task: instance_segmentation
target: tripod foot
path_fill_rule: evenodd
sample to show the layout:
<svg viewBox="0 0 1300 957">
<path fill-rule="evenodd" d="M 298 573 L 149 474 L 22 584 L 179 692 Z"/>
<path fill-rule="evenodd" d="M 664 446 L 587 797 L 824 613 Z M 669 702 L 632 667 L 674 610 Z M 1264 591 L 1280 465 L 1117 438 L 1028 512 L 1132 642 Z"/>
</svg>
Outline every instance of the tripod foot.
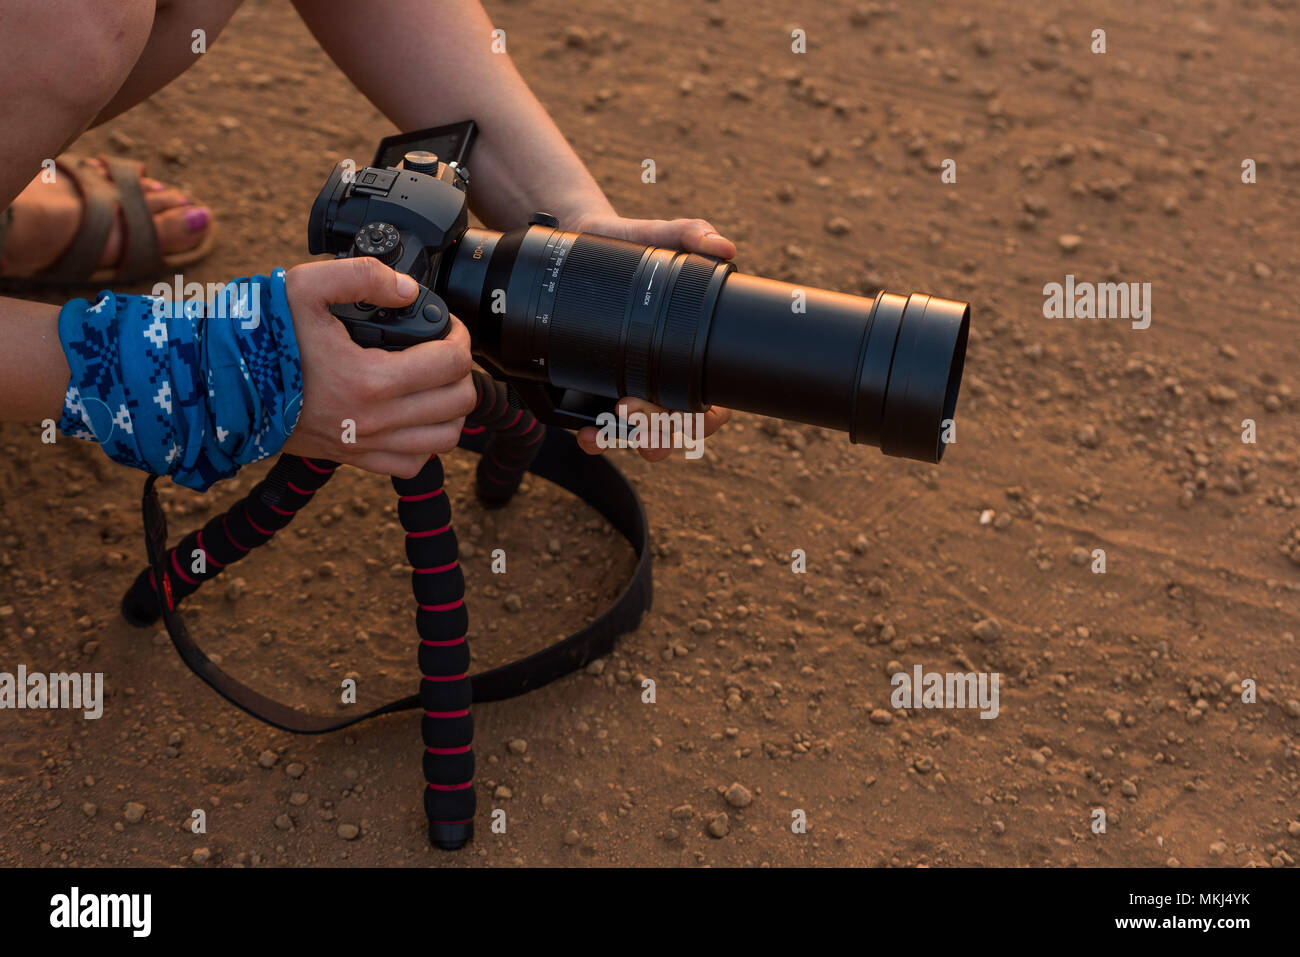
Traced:
<svg viewBox="0 0 1300 957">
<path fill-rule="evenodd" d="M 473 821 L 442 822 L 430 820 L 429 825 L 429 833 L 430 843 L 435 847 L 441 850 L 452 851 L 461 849 L 473 838 Z"/>
</svg>

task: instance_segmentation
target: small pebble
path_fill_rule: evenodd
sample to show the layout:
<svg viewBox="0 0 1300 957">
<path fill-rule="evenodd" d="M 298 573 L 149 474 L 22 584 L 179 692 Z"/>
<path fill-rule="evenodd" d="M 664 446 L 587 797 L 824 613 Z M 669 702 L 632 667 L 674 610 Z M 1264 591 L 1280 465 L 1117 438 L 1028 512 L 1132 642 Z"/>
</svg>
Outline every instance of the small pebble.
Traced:
<svg viewBox="0 0 1300 957">
<path fill-rule="evenodd" d="M 725 791 L 725 799 L 732 807 L 741 808 L 749 806 L 753 801 L 753 795 L 749 790 L 739 783 L 734 783 Z"/>
</svg>

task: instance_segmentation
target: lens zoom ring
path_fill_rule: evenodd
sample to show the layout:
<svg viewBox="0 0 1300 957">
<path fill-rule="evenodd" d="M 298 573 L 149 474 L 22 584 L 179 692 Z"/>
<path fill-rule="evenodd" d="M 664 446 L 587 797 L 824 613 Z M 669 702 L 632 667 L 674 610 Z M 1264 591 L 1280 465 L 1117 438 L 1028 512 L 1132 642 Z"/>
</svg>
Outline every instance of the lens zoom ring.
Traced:
<svg viewBox="0 0 1300 957">
<path fill-rule="evenodd" d="M 606 238 L 589 238 L 584 236 L 575 240 L 559 280 L 550 332 L 549 355 L 551 380 L 599 394 L 613 394 L 616 390 L 616 373 L 623 322 L 635 273 L 644 251 L 644 246 Z"/>
<path fill-rule="evenodd" d="M 717 266 L 716 262 L 698 255 L 689 254 L 680 272 L 673 289 L 662 336 L 657 373 L 656 399 L 660 404 L 673 409 L 688 409 L 690 405 L 690 364 L 693 352 L 696 329 L 701 319 L 702 306 L 712 277 Z"/>
</svg>

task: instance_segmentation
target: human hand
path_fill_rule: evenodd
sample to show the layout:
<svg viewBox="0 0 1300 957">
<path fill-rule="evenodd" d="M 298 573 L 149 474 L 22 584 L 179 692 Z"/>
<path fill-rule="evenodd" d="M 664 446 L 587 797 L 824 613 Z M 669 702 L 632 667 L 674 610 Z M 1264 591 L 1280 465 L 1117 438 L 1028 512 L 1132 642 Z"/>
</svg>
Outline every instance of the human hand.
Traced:
<svg viewBox="0 0 1300 957">
<path fill-rule="evenodd" d="M 430 456 L 457 447 L 465 415 L 475 407 L 476 392 L 471 378 L 470 336 L 463 324 L 453 317 L 447 337 L 393 352 L 377 348 L 362 348 L 353 342 L 342 322 L 327 310 L 331 304 L 365 301 L 384 307 L 400 307 L 413 301 L 419 288 L 415 281 L 368 256 L 299 265 L 285 273 L 285 287 L 299 347 L 304 391 L 300 418 L 284 449 L 288 453 L 348 463 L 372 472 L 409 478 L 418 473 Z M 344 420 L 354 423 L 349 431 Z"/>
</svg>

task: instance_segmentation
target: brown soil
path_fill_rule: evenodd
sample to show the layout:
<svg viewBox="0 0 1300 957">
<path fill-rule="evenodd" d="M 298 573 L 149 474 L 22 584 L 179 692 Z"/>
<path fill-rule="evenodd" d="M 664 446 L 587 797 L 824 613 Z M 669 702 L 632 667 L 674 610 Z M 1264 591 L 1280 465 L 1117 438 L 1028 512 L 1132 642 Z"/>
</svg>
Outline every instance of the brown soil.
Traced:
<svg viewBox="0 0 1300 957">
<path fill-rule="evenodd" d="M 838 435 L 738 414 L 698 462 L 653 465 L 619 454 L 645 498 L 655 531 L 657 604 L 638 631 L 596 667 L 522 698 L 477 709 L 479 838 L 459 857 L 433 853 L 425 840 L 418 721 L 409 714 L 322 739 L 280 734 L 226 705 L 185 670 L 163 636 L 124 625 L 116 601 L 142 561 L 137 476 L 71 439 L 44 447 L 33 427 L 0 431 L 0 616 L 4 669 L 105 671 L 109 698 L 101 721 L 63 712 L 6 712 L 0 726 L 0 863 L 122 864 L 233 863 L 751 865 L 763 864 L 1293 865 L 1300 848 L 1298 777 L 1300 584 L 1298 206 L 1294 60 L 1299 33 L 1292 3 L 1140 4 L 1094 0 L 1091 11 L 1050 12 L 1040 4 L 696 2 L 550 4 L 497 0 L 489 5 L 523 71 L 625 215 L 705 215 L 740 244 L 742 270 L 850 291 L 925 291 L 973 302 L 974 322 L 956 443 L 939 468 L 885 458 Z M 336 156 L 364 159 L 389 128 L 318 50 L 287 4 L 249 3 L 195 71 L 79 145 L 148 159 L 152 172 L 211 202 L 224 227 L 220 251 L 190 278 L 213 281 L 303 260 L 307 208 Z M 411 602 L 387 480 L 351 471 L 335 481 L 287 534 L 189 603 L 191 626 L 233 673 L 282 698 L 329 711 L 342 675 L 357 675 L 364 705 L 409 692 L 416 676 Z M 471 455 L 447 462 L 467 572 L 477 665 L 494 665 L 577 627 L 607 602 L 631 569 L 631 551 L 583 506 L 536 480 L 509 510 L 485 515 L 471 499 Z M 889 709 L 891 665 L 1002 674 L 1001 713 Z M 1152 324 L 1043 318 L 1043 286 L 1069 273 L 1084 281 L 1152 282 Z M 231 503 L 262 473 L 256 468 L 202 497 L 169 489 L 172 530 L 178 533 Z M 754 798 L 738 809 L 723 794 L 736 781 Z M 510 556 L 506 577 L 488 571 L 494 547 Z M 185 827 L 193 808 L 208 812 L 206 836 Z M 490 809 L 506 809 L 507 834 L 489 833 Z M 641 703 L 641 677 L 657 681 L 657 704 Z M 789 52 L 793 28 L 807 30 L 808 53 Z M 1108 813 L 1107 833 L 1090 833 L 1093 808 Z M 943 159 L 956 159 L 957 183 L 940 183 Z M 1107 31 L 1105 55 L 1088 51 L 1095 28 Z M 1258 183 L 1240 182 L 1244 158 L 1256 160 Z M 658 184 L 640 180 L 645 157 L 658 163 Z M 792 550 L 807 551 L 807 574 L 791 572 Z M 794 810 L 807 812 L 808 834 L 791 833 Z M 128 801 L 147 807 L 138 824 L 124 821 Z M 1257 422 L 1258 443 L 1241 442 L 1245 418 Z M 1242 703 L 1244 680 L 1258 683 L 1258 702 Z M 1095 548 L 1106 550 L 1106 574 L 1091 571 Z M 729 834 L 708 834 L 723 813 Z"/>
</svg>

